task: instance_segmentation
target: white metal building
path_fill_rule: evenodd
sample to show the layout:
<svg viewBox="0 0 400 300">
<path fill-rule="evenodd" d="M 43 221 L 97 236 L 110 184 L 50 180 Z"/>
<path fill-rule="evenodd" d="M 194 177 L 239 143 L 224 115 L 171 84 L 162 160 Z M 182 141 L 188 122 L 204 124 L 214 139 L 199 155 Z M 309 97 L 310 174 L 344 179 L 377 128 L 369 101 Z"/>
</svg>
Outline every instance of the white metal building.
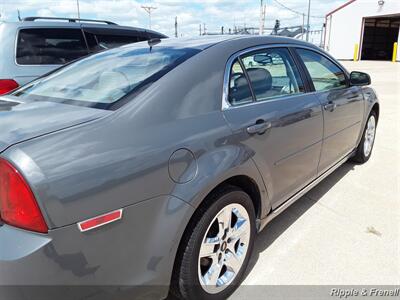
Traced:
<svg viewBox="0 0 400 300">
<path fill-rule="evenodd" d="M 359 59 L 364 60 L 392 60 L 394 45 L 395 42 L 399 43 L 400 11 L 400 0 L 350 0 L 343 5 L 332 11 L 326 15 L 326 25 L 324 37 L 324 49 L 328 51 L 335 57 L 339 59 L 353 59 L 354 56 Z M 396 60 L 400 61 L 400 46 Z"/>
</svg>

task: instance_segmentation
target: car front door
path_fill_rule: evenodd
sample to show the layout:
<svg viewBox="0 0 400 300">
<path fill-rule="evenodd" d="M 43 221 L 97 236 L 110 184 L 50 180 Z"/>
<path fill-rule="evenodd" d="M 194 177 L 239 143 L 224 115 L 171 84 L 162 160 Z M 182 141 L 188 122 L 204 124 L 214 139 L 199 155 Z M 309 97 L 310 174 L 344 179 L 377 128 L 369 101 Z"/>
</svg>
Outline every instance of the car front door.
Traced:
<svg viewBox="0 0 400 300">
<path fill-rule="evenodd" d="M 237 140 L 253 158 L 263 176 L 273 208 L 277 207 L 309 182 L 316 178 L 323 133 L 323 122 L 321 105 L 316 97 L 306 93 L 305 80 L 301 75 L 288 49 L 283 47 L 272 47 L 262 49 L 250 50 L 232 57 L 228 63 L 225 80 L 223 113 L 230 127 L 236 135 Z"/>
<path fill-rule="evenodd" d="M 324 137 L 320 161 L 318 170 L 320 174 L 324 172 L 352 151 L 356 146 L 358 138 L 360 133 L 363 114 L 363 97 L 359 87 L 349 85 L 348 77 L 345 72 L 341 67 L 329 58 L 321 53 L 308 49 L 297 48 L 296 50 L 308 73 L 311 82 L 315 91 L 314 95 L 322 103 L 324 118 Z"/>
</svg>

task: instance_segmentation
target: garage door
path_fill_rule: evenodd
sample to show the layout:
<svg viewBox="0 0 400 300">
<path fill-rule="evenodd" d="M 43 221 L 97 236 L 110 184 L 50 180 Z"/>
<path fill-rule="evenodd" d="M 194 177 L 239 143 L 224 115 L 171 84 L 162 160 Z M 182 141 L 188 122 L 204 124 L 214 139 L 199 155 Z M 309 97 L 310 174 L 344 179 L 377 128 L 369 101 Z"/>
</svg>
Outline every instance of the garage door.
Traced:
<svg viewBox="0 0 400 300">
<path fill-rule="evenodd" d="M 366 18 L 364 24 L 364 31 L 362 47 L 361 58 L 363 60 L 392 60 L 393 48 L 394 43 L 398 41 L 400 20 L 400 15 L 396 16 L 375 18 Z"/>
</svg>

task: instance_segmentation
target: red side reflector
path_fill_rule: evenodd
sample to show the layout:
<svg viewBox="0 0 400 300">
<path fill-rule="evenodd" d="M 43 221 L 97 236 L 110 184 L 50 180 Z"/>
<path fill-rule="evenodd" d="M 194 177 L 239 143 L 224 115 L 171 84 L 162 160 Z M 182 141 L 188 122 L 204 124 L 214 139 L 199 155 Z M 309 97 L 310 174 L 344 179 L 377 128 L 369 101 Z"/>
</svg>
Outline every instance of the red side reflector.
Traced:
<svg viewBox="0 0 400 300">
<path fill-rule="evenodd" d="M 83 232 L 102 226 L 121 219 L 122 217 L 122 209 L 118 209 L 120 210 L 115 211 L 99 216 L 78 223 L 78 228 L 79 228 L 81 232 Z"/>
<path fill-rule="evenodd" d="M 0 95 L 3 95 L 19 87 L 19 84 L 13 80 L 11 79 L 0 79 Z"/>
</svg>

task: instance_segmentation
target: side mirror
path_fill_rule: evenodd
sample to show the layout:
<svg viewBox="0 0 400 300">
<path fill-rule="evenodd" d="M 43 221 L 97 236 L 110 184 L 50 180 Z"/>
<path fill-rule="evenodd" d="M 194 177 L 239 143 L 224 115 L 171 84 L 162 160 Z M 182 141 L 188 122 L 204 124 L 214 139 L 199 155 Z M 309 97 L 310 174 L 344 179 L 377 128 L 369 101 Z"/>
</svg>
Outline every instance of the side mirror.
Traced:
<svg viewBox="0 0 400 300">
<path fill-rule="evenodd" d="M 371 80 L 370 76 L 366 73 L 356 71 L 352 71 L 350 75 L 350 85 L 355 86 L 366 86 L 371 84 Z"/>
</svg>

